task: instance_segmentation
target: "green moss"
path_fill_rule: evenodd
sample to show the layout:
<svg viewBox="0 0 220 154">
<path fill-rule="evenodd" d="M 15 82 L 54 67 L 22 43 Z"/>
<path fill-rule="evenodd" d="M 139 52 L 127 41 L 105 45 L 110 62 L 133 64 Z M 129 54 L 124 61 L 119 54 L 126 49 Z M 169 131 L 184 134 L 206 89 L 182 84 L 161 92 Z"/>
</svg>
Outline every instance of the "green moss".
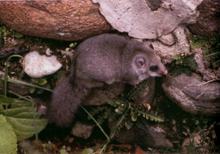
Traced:
<svg viewBox="0 0 220 154">
<path fill-rule="evenodd" d="M 19 39 L 23 38 L 23 35 L 22 34 L 11 29 L 6 27 L 7 26 L 1 25 L 0 26 L 0 36 L 4 37 L 8 37 L 9 36 L 14 38 Z"/>
<path fill-rule="evenodd" d="M 207 37 L 197 36 L 193 35 L 191 38 L 191 42 L 190 40 L 191 46 L 193 48 L 201 48 L 203 49 L 206 60 L 210 63 L 210 66 L 214 68 L 214 69 L 219 67 L 220 65 L 220 35 L 216 35 L 212 37 Z"/>
<path fill-rule="evenodd" d="M 197 67 L 197 64 L 194 59 L 193 56 L 182 56 L 180 57 L 181 56 L 175 58 L 175 59 L 171 64 L 169 68 L 170 68 L 169 72 L 174 75 L 177 75 L 183 73 L 190 74 L 190 73 L 195 71 Z"/>
<path fill-rule="evenodd" d="M 209 44 L 209 39 L 210 38 L 201 36 L 193 35 L 192 36 L 190 39 L 190 43 L 192 48 L 200 48 L 198 47 L 203 48 L 208 48 Z"/>
<path fill-rule="evenodd" d="M 209 62 L 211 68 L 218 68 L 220 65 L 220 36 L 216 36 L 209 38 L 207 37 L 195 36 L 196 35 L 192 36 L 190 41 L 192 49 L 193 48 L 200 48 L 204 51 L 204 55 L 205 59 Z M 190 73 L 195 71 L 197 67 L 197 65 L 193 57 L 193 55 L 191 56 L 177 56 L 173 62 L 171 63 L 169 72 L 170 72 L 174 75 L 179 75 L 177 74 L 183 73 L 190 74 Z"/>
</svg>

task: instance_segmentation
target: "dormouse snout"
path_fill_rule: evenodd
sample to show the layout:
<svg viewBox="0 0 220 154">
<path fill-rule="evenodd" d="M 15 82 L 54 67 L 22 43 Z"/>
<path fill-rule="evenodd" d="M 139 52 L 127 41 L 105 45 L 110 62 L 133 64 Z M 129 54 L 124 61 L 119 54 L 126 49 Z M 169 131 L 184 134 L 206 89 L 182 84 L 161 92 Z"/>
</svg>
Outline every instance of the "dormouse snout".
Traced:
<svg viewBox="0 0 220 154">
<path fill-rule="evenodd" d="M 157 77 L 155 76 L 160 76 L 167 75 L 168 72 L 164 65 L 159 65 L 161 66 L 157 65 L 151 65 L 149 68 L 149 72 L 150 76 Z"/>
<path fill-rule="evenodd" d="M 162 70 L 162 75 L 167 75 L 168 74 L 168 70 L 166 68 L 163 72 Z"/>
</svg>

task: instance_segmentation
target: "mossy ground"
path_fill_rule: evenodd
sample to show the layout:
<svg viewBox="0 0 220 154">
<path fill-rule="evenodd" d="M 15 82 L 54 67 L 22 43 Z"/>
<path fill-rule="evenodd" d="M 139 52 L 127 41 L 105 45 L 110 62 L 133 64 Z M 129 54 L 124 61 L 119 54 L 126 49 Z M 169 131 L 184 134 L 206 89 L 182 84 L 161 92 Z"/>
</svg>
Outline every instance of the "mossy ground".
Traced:
<svg viewBox="0 0 220 154">
<path fill-rule="evenodd" d="M 169 150 L 165 149 L 154 149 L 150 148 L 147 150 L 151 153 L 178 153 L 183 150 L 182 145 L 187 138 L 191 139 L 189 144 L 187 145 L 185 149 L 189 153 L 214 153 L 219 142 L 219 136 L 216 136 L 217 131 L 216 130 L 220 128 L 219 120 L 202 116 L 195 116 L 183 111 L 168 99 L 166 97 L 163 93 L 159 79 L 157 86 L 156 98 L 155 104 L 157 105 L 152 106 L 152 110 L 160 116 L 164 118 L 164 122 L 161 124 L 168 133 L 168 137 L 174 144 L 174 148 Z M 43 53 L 49 48 L 52 50 L 52 54 L 55 54 L 62 63 L 64 65 L 61 71 L 53 75 L 40 79 L 32 79 L 23 73 L 22 72 L 21 61 L 16 58 L 10 61 L 9 72 L 9 77 L 14 77 L 20 80 L 24 80 L 33 84 L 53 89 L 56 81 L 60 76 L 69 71 L 71 61 L 71 57 L 66 55 L 69 53 L 74 54 L 74 46 L 79 42 L 71 42 L 57 41 L 31 37 L 22 35 L 4 27 L 6 26 L 0 26 L 0 48 L 10 47 L 14 47 L 16 43 L 20 44 L 20 42 L 32 50 L 36 50 Z M 97 153 L 102 148 L 106 141 L 99 129 L 97 129 L 89 140 L 84 140 L 73 137 L 70 133 L 70 129 L 61 129 L 50 125 L 39 135 L 38 142 L 34 137 L 28 140 L 25 145 L 33 150 L 41 151 L 47 153 L 59 153 L 64 154 L 69 153 L 80 153 L 81 150 L 83 154 Z M 212 38 L 205 38 L 196 36 L 192 36 L 191 43 L 192 47 L 201 47 L 205 49 L 205 55 L 212 65 L 209 67 L 215 68 L 219 67 L 220 63 L 220 40 L 219 36 Z M 178 57 L 170 67 L 177 70 L 176 66 L 179 66 L 178 70 L 179 72 L 186 71 L 193 71 L 196 66 L 191 57 Z M 107 148 L 106 153 L 128 153 L 137 150 L 135 145 L 125 145 L 115 144 L 112 142 Z M 50 94 L 46 94 L 45 91 L 34 88 L 30 88 L 30 93 L 28 96 L 35 98 L 45 99 L 48 104 Z M 110 109 L 112 114 L 107 115 L 103 112 L 96 112 L 101 115 L 96 115 L 103 124 L 102 127 L 105 128 L 105 120 L 109 118 L 104 116 L 111 116 L 116 111 L 104 106 L 103 111 L 110 113 Z M 0 71 L 5 71 L 5 64 L 7 57 L 0 58 Z M 196 139 L 195 135 L 202 139 L 196 144 L 192 139 Z M 20 146 L 19 152 L 24 154 L 24 149 Z M 101 111 L 101 107 L 97 107 L 92 110 Z M 85 113 L 83 117 L 88 117 Z M 21 53 L 22 57 L 25 53 Z"/>
</svg>

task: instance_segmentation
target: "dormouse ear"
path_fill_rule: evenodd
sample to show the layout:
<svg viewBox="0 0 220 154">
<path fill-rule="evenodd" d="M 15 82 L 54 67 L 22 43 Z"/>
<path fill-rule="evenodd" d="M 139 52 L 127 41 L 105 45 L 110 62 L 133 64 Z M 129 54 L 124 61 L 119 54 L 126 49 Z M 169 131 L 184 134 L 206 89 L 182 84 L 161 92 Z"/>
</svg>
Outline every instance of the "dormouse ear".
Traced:
<svg viewBox="0 0 220 154">
<path fill-rule="evenodd" d="M 154 48 L 152 44 L 149 44 L 149 46 L 151 49 L 155 49 Z"/>
<path fill-rule="evenodd" d="M 140 68 L 146 65 L 146 59 L 144 57 L 138 56 L 137 58 L 136 56 L 135 63 L 138 68 Z"/>
</svg>

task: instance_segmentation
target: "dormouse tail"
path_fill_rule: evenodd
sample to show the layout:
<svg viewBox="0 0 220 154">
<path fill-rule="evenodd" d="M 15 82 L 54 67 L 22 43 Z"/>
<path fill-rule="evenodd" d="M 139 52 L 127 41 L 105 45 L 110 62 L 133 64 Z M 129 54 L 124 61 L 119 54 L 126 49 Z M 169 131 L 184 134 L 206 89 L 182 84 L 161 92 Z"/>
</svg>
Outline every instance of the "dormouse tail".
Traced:
<svg viewBox="0 0 220 154">
<path fill-rule="evenodd" d="M 67 76 L 59 81 L 56 87 L 53 92 L 52 97 L 52 99 L 48 107 L 47 115 L 49 120 L 49 122 L 55 123 L 56 125 L 61 127 L 65 127 L 69 126 L 72 122 L 74 118 L 76 112 L 85 96 L 87 95 L 88 91 L 87 89 L 80 87 L 77 86 L 70 82 L 70 76 Z"/>
</svg>

